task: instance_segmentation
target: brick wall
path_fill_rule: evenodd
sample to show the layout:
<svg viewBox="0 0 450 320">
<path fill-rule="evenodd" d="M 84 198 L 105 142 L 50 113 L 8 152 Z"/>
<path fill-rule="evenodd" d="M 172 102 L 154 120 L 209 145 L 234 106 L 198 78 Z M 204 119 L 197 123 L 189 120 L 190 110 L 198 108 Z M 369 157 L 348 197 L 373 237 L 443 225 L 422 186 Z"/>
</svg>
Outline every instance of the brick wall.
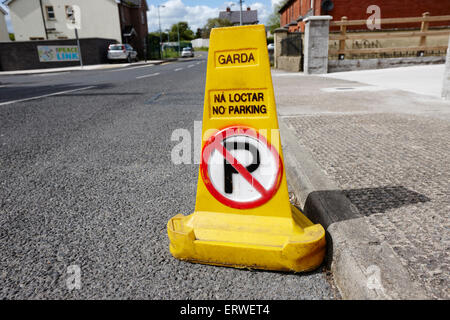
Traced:
<svg viewBox="0 0 450 320">
<path fill-rule="evenodd" d="M 347 16 L 349 20 L 357 20 L 366 19 L 371 15 L 366 13 L 367 9 L 370 5 L 378 5 L 381 10 L 381 18 L 419 17 L 425 12 L 430 12 L 430 14 L 435 16 L 440 15 L 450 15 L 450 0 L 360 0 L 356 1 L 352 0 L 332 0 L 334 4 L 334 9 L 328 12 L 324 12 L 321 8 L 321 0 L 314 0 L 314 15 L 323 15 L 327 14 L 333 16 L 333 20 L 340 20 L 342 16 Z M 300 16 L 305 16 L 310 9 L 310 0 L 291 0 L 286 7 L 284 7 L 281 13 L 281 25 L 282 27 L 291 22 L 286 15 L 294 10 L 297 15 L 296 19 Z M 382 29 L 407 28 L 419 28 L 421 23 L 415 24 L 382 25 Z M 296 28 L 291 26 L 288 30 L 293 31 L 293 29 L 304 31 L 304 23 L 299 22 Z M 430 23 L 430 26 L 450 26 L 449 22 L 441 23 Z M 356 29 L 367 28 L 365 26 L 354 26 L 347 29 Z"/>
<path fill-rule="evenodd" d="M 366 19 L 371 15 L 366 13 L 367 8 L 371 5 L 378 5 L 381 10 L 381 18 L 392 18 L 415 17 L 420 17 L 425 12 L 430 12 L 430 15 L 438 16 L 439 15 L 450 15 L 450 0 L 365 0 L 351 1 L 351 5 L 349 0 L 333 0 L 335 5 L 333 10 L 328 13 L 329 15 L 333 16 L 333 20 L 340 20 L 342 16 L 347 16 L 349 20 L 355 20 Z M 413 24 L 381 25 L 382 29 L 403 28 L 420 28 L 420 23 Z M 430 23 L 430 26 L 446 25 L 450 25 L 449 21 L 442 23 Z M 356 26 L 354 27 L 350 27 L 347 29 L 366 29 L 365 26 Z"/>
<path fill-rule="evenodd" d="M 141 0 L 141 7 L 132 7 L 121 4 L 119 6 L 119 12 L 121 21 L 122 33 L 124 26 L 132 25 L 136 31 L 137 35 L 130 38 L 126 41 L 123 38 L 123 42 L 128 42 L 138 53 L 138 57 L 144 58 L 144 39 L 148 36 L 147 16 L 146 11 L 145 0 Z M 144 19 L 144 21 L 141 20 Z"/>
</svg>

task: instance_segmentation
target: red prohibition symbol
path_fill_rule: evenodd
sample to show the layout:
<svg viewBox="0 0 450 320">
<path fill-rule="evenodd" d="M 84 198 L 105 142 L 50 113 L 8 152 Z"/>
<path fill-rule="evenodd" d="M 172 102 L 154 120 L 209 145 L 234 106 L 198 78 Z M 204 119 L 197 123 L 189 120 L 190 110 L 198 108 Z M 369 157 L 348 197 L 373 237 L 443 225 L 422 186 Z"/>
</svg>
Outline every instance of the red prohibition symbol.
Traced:
<svg viewBox="0 0 450 320">
<path fill-rule="evenodd" d="M 229 207 L 240 209 L 251 209 L 262 205 L 271 199 L 276 193 L 281 183 L 283 166 L 280 155 L 264 136 L 260 134 L 253 128 L 241 126 L 232 126 L 219 131 L 208 140 L 203 147 L 200 168 L 203 181 L 209 192 L 220 202 Z M 246 165 L 235 156 L 235 152 L 243 152 L 252 157 L 251 164 Z M 241 180 L 240 184 L 234 181 Z"/>
</svg>

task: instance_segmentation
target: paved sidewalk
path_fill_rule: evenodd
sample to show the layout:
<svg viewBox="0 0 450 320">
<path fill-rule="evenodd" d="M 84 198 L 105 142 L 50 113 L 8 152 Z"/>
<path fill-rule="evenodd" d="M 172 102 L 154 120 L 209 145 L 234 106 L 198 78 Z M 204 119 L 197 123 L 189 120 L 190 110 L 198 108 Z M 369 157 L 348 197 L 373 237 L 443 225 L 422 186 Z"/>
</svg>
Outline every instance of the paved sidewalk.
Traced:
<svg viewBox="0 0 450 320">
<path fill-rule="evenodd" d="M 295 192 L 305 210 L 318 213 L 315 218 L 324 224 L 330 234 L 331 266 L 335 280 L 344 298 L 369 299 L 399 299 L 416 298 L 449 299 L 450 259 L 449 215 L 450 209 L 450 103 L 434 97 L 396 89 L 343 80 L 332 77 L 313 76 L 273 71 L 273 77 L 290 188 Z"/>
<path fill-rule="evenodd" d="M 434 65 L 414 66 L 396 68 L 358 71 L 331 73 L 324 76 L 328 77 L 345 80 L 361 82 L 388 89 L 398 89 L 420 94 L 429 95 L 437 97 L 441 97 L 445 68 L 445 64 Z"/>
<path fill-rule="evenodd" d="M 142 66 L 156 64 L 160 64 L 166 61 L 162 60 L 149 60 L 146 62 L 143 61 L 134 63 L 106 64 L 90 65 L 86 65 L 82 67 L 81 66 L 65 67 L 58 68 L 36 69 L 27 70 L 7 71 L 0 71 L 0 76 L 7 75 L 16 75 L 33 74 L 48 73 L 52 73 L 72 71 L 85 71 L 107 69 L 116 68 L 120 68 L 132 66 Z"/>
</svg>

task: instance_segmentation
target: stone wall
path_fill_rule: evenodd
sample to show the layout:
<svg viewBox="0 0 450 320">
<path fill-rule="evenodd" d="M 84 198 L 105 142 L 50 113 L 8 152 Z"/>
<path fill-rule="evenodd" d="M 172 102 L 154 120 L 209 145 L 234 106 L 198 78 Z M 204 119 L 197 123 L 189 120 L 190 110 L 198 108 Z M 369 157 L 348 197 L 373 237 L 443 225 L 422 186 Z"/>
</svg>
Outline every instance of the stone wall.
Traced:
<svg viewBox="0 0 450 320">
<path fill-rule="evenodd" d="M 300 56 L 280 56 L 279 58 L 278 56 L 278 61 L 277 66 L 278 64 L 278 69 L 280 69 L 293 72 L 298 72 L 302 71 L 301 58 Z"/>
<path fill-rule="evenodd" d="M 363 70 L 380 69 L 387 68 L 402 67 L 416 65 L 441 64 L 445 62 L 445 57 L 441 56 L 433 56 L 429 57 L 413 57 L 395 58 L 361 59 L 332 60 L 328 61 L 328 73 L 337 72 Z"/>
<path fill-rule="evenodd" d="M 329 21 L 333 18 L 330 16 L 312 16 L 305 19 L 306 26 L 305 30 L 304 53 L 304 72 L 307 74 L 326 74 L 328 71 L 328 65 Z"/>
<path fill-rule="evenodd" d="M 279 28 L 274 31 L 274 68 L 277 69 L 279 68 L 278 63 L 281 56 L 281 41 L 287 37 L 288 31 L 288 30 L 283 28 Z"/>
</svg>

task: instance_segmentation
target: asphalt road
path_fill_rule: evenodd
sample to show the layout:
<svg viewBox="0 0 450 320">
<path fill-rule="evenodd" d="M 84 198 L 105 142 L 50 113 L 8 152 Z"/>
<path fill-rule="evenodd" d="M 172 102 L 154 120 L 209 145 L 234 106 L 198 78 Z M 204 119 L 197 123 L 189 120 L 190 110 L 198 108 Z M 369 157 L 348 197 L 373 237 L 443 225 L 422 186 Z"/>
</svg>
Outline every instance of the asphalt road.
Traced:
<svg viewBox="0 0 450 320">
<path fill-rule="evenodd" d="M 205 56 L 162 65 L 66 73 L 0 77 L 0 299 L 79 299 L 326 299 L 333 298 L 333 293 L 322 269 L 303 274 L 255 271 L 201 265 L 178 261 L 170 255 L 165 223 L 177 213 L 190 214 L 194 208 L 198 165 L 174 165 L 171 161 L 171 150 L 177 143 L 171 141 L 171 133 L 178 128 L 186 128 L 193 134 L 194 120 L 201 121 L 206 69 Z M 66 283 L 78 266 L 81 272 L 81 289 L 69 289 Z"/>
</svg>

